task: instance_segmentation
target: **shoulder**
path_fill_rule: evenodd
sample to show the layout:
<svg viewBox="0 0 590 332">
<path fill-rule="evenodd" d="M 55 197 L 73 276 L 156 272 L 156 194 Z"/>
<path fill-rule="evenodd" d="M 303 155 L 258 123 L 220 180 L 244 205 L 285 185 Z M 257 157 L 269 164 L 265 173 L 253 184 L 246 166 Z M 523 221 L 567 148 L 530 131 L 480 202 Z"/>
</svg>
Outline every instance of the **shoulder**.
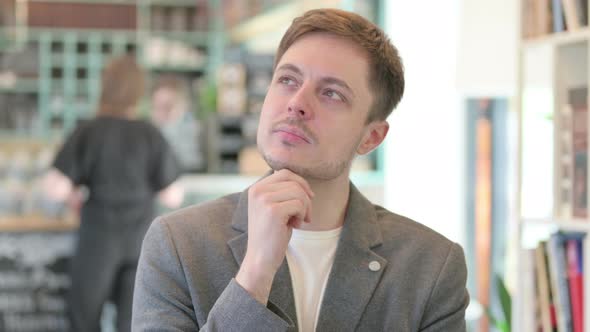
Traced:
<svg viewBox="0 0 590 332">
<path fill-rule="evenodd" d="M 150 140 L 151 140 L 153 145 L 160 147 L 164 145 L 168 144 L 161 130 L 152 123 L 146 120 L 140 119 L 138 120 L 133 120 L 132 124 L 136 131 L 142 132 L 141 133 Z"/>
<path fill-rule="evenodd" d="M 80 149 L 76 150 L 70 150 L 75 149 L 89 143 L 89 141 L 93 141 L 93 137 L 98 135 L 95 134 L 101 130 L 96 128 L 100 125 L 96 119 L 89 119 L 91 120 L 79 121 L 71 132 L 70 131 L 62 142 L 62 147 L 67 147 L 68 151 L 75 151 L 80 152 Z"/>
<path fill-rule="evenodd" d="M 449 245 L 454 243 L 438 232 L 416 221 L 404 216 L 397 214 L 377 205 L 374 205 L 375 211 L 379 225 L 384 233 L 384 238 L 386 234 L 395 233 L 408 238 L 408 240 L 430 243 L 434 245 Z"/>
<path fill-rule="evenodd" d="M 464 253 L 460 245 L 450 240 L 441 234 L 426 226 L 406 217 L 391 212 L 379 206 L 375 206 L 375 210 L 382 237 L 382 244 L 372 249 L 375 253 L 384 258 L 393 267 L 388 270 L 387 279 L 393 288 L 397 282 L 401 287 L 400 293 L 409 292 L 405 296 L 412 297 L 426 305 L 426 301 L 431 299 L 435 290 L 441 291 L 448 290 L 463 297 L 467 275 L 467 270 Z"/>
<path fill-rule="evenodd" d="M 136 126 L 140 127 L 146 130 L 157 132 L 160 132 L 158 128 L 151 122 L 144 119 L 138 119 L 130 121 L 132 123 Z"/>
<path fill-rule="evenodd" d="M 143 119 L 125 119 L 123 122 L 125 126 L 131 129 L 144 132 L 153 135 L 160 135 L 160 131 L 155 125 L 148 121 Z"/>
<path fill-rule="evenodd" d="M 81 121 L 77 123 L 74 129 L 71 133 L 72 134 L 69 135 L 74 137 L 84 135 L 91 131 L 100 126 L 100 122 L 96 119 L 91 119 L 89 120 Z"/>
<path fill-rule="evenodd" d="M 461 246 L 446 237 L 438 232 L 420 223 L 411 219 L 392 212 L 380 206 L 375 205 L 375 214 L 383 239 L 381 251 L 383 255 L 401 257 L 409 262 L 422 262 L 434 269 L 441 269 L 446 263 L 457 264 L 461 264 L 464 259 L 464 255 Z"/>
</svg>

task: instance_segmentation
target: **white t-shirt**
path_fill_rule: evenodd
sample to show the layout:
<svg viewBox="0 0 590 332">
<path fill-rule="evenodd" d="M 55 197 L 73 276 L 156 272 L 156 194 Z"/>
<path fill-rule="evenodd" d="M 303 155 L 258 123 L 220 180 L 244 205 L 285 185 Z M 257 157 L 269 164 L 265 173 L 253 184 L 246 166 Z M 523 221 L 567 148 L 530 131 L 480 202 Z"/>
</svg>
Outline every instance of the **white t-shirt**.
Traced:
<svg viewBox="0 0 590 332">
<path fill-rule="evenodd" d="M 300 332 L 306 332 L 315 331 L 320 310 L 321 303 L 329 274 L 334 261 L 335 254 L 342 227 L 336 229 L 327 231 L 308 231 L 293 229 L 292 235 L 290 240 L 286 254 L 293 286 L 294 298 L 297 314 L 297 318 Z"/>
</svg>

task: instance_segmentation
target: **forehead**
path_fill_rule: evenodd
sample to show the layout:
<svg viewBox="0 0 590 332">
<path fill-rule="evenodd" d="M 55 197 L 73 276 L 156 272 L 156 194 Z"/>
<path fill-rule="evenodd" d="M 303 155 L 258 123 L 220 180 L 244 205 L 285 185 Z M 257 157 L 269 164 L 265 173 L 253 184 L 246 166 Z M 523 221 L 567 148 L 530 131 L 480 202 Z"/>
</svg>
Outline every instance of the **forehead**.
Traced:
<svg viewBox="0 0 590 332">
<path fill-rule="evenodd" d="M 175 98 L 176 96 L 176 91 L 168 87 L 160 87 L 162 88 L 158 88 L 153 94 L 154 97 L 161 98 Z"/>
<path fill-rule="evenodd" d="M 308 33 L 296 40 L 285 52 L 277 65 L 277 69 L 283 64 L 287 63 L 295 65 L 306 74 L 314 76 L 329 76 L 338 78 L 345 81 L 355 90 L 364 91 L 369 92 L 368 85 L 369 68 L 368 53 L 352 41 L 346 38 L 327 33 Z"/>
</svg>

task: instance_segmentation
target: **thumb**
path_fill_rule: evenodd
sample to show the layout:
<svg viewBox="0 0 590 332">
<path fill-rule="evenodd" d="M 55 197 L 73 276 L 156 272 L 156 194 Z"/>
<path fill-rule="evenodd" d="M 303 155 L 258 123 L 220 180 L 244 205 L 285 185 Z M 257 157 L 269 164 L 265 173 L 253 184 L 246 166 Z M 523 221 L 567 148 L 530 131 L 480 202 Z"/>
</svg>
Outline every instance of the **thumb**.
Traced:
<svg viewBox="0 0 590 332">
<path fill-rule="evenodd" d="M 287 225 L 289 227 L 298 229 L 301 228 L 301 227 L 303 223 L 303 219 L 302 219 L 298 216 L 294 216 L 290 217 L 288 222 Z"/>
</svg>

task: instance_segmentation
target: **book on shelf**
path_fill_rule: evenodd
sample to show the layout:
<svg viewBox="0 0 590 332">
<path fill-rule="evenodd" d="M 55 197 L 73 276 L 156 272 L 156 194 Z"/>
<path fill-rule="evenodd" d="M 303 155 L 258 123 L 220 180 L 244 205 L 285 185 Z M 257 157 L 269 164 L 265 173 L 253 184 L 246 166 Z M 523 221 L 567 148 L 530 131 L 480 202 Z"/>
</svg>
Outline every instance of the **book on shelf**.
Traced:
<svg viewBox="0 0 590 332">
<path fill-rule="evenodd" d="M 552 234 L 547 242 L 547 250 L 548 264 L 550 279 L 550 283 L 555 306 L 555 311 L 558 327 L 558 331 L 572 331 L 572 313 L 570 305 L 570 296 L 568 284 L 568 271 L 566 267 L 566 262 L 565 243 L 567 239 L 566 235 L 560 231 Z"/>
<path fill-rule="evenodd" d="M 588 0 L 562 0 L 563 8 L 567 30 L 570 31 L 574 31 L 579 29 L 583 26 L 587 26 L 587 10 Z"/>
<path fill-rule="evenodd" d="M 578 238 L 571 238 L 567 239 L 565 245 L 567 261 L 567 272 L 571 304 L 572 324 L 572 332 L 583 332 L 584 328 L 584 301 L 583 297 L 584 291 L 584 277 L 582 263 L 583 254 L 582 247 L 583 243 L 582 239 L 583 235 Z"/>
<path fill-rule="evenodd" d="M 521 13 L 522 35 L 524 39 L 537 37 L 559 32 L 568 31 L 574 31 L 586 26 L 588 26 L 588 0 L 521 0 Z"/>
<path fill-rule="evenodd" d="M 587 233 L 583 232 L 558 231 L 550 236 L 546 241 L 540 241 L 535 249 L 522 249 L 521 254 L 523 261 L 522 277 L 524 281 L 521 293 L 523 309 L 519 324 L 520 330 L 531 331 L 584 332 L 584 305 L 583 240 Z"/>
<path fill-rule="evenodd" d="M 550 5 L 550 0 L 522 0 L 521 23 L 522 21 L 522 34 L 524 39 L 545 35 L 550 33 L 552 29 L 552 25 Z"/>
<path fill-rule="evenodd" d="M 538 331 L 539 321 L 540 323 L 539 314 L 539 301 L 537 300 L 536 281 L 536 273 L 535 260 L 536 250 L 527 248 L 521 250 L 523 279 L 522 288 L 522 307 L 523 309 L 522 316 L 518 318 L 521 319 L 520 326 L 522 327 L 522 331 Z"/>
<path fill-rule="evenodd" d="M 552 331 L 556 328 L 555 311 L 553 299 L 550 284 L 549 271 L 547 267 L 547 246 L 546 241 L 541 241 L 537 247 L 535 253 L 536 281 L 537 279 L 537 297 L 539 304 L 541 326 L 543 331 Z"/>
<path fill-rule="evenodd" d="M 536 13 L 537 19 L 536 17 L 537 35 L 545 35 L 549 34 L 552 30 L 551 8 L 550 1 L 552 0 L 534 0 L 536 8 Z"/>
<path fill-rule="evenodd" d="M 562 4 L 562 0 L 551 0 L 552 24 L 553 22 L 552 28 L 553 26 L 553 32 L 561 32 L 566 30 L 566 25 L 565 16 Z"/>
</svg>

